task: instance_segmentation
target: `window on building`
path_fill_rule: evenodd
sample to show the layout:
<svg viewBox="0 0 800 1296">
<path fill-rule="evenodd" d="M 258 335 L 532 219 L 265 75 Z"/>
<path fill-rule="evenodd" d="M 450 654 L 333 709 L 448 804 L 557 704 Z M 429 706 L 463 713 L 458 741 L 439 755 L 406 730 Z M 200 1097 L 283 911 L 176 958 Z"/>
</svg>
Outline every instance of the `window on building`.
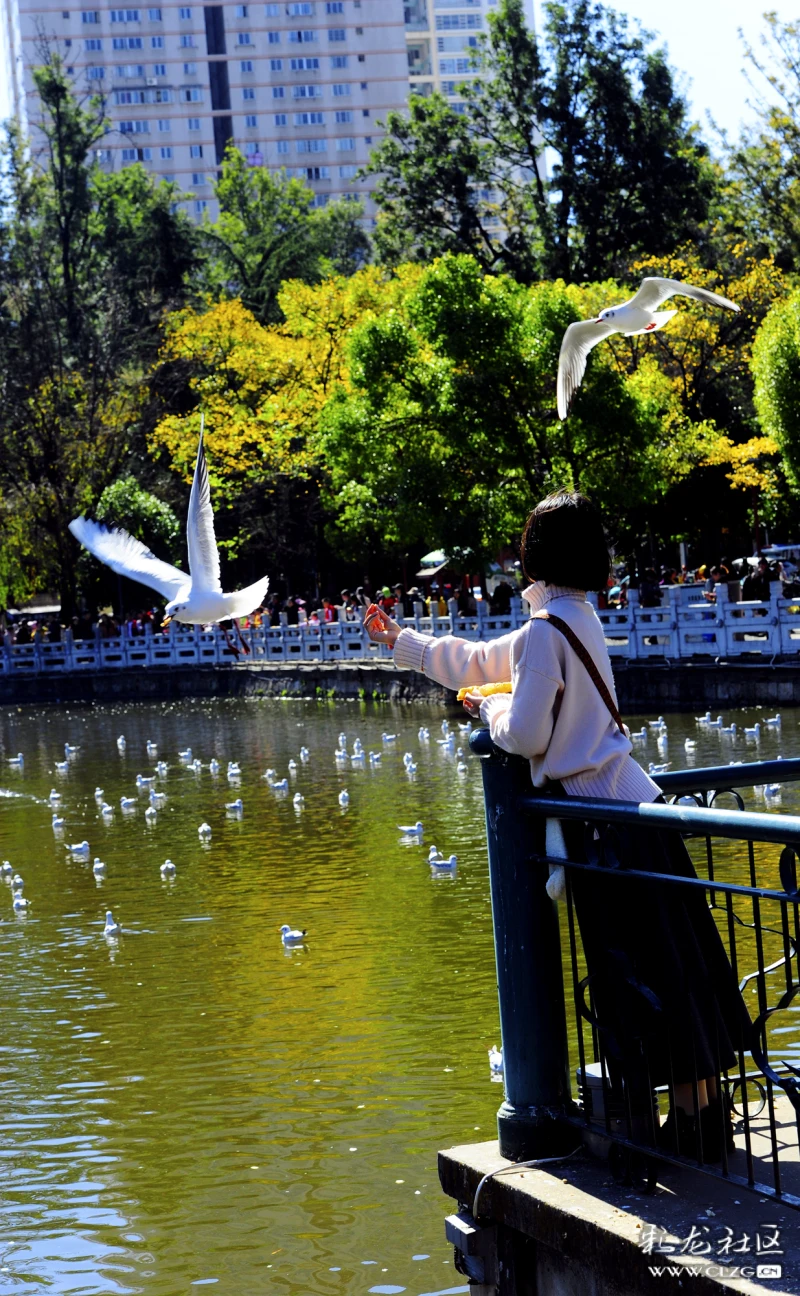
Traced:
<svg viewBox="0 0 800 1296">
<path fill-rule="evenodd" d="M 248 17 L 248 12 L 249 6 L 246 4 L 236 4 L 235 14 L 238 19 L 244 19 Z"/>
<path fill-rule="evenodd" d="M 283 67 L 283 60 L 280 58 L 272 58 L 270 61 L 270 65 L 271 71 L 281 71 Z"/>
<path fill-rule="evenodd" d="M 278 154 L 285 154 L 289 152 L 290 146 L 288 140 L 279 140 L 277 143 L 277 150 Z"/>
<path fill-rule="evenodd" d="M 335 69 L 338 68 L 346 68 L 348 65 L 348 57 L 345 53 L 331 56 L 330 63 L 331 67 Z"/>
<path fill-rule="evenodd" d="M 62 11 L 62 19 L 64 20 L 68 20 L 70 16 L 70 15 L 69 11 Z"/>
<path fill-rule="evenodd" d="M 193 35 L 189 34 L 183 34 L 180 38 L 180 44 L 181 48 L 195 48 L 195 40 Z"/>
<path fill-rule="evenodd" d="M 134 148 L 123 148 L 121 151 L 121 159 L 123 163 L 131 163 L 137 161 L 137 150 Z"/>
<path fill-rule="evenodd" d="M 179 18 L 183 20 L 190 20 L 192 16 L 192 12 L 191 7 L 179 7 Z"/>
<path fill-rule="evenodd" d="M 272 89 L 272 97 L 275 99 L 283 99 L 285 96 L 285 88 L 281 86 L 273 86 Z"/>
<path fill-rule="evenodd" d="M 66 48 L 71 48 L 72 44 L 72 40 L 71 38 L 67 38 L 64 43 Z"/>
<path fill-rule="evenodd" d="M 342 28 L 328 29 L 328 38 L 330 42 L 343 42 L 346 38 L 346 30 Z"/>
<path fill-rule="evenodd" d="M 191 182 L 193 186 L 203 186 L 206 182 L 206 177 L 201 173 L 192 173 L 192 180 Z"/>
<path fill-rule="evenodd" d="M 335 83 L 332 87 L 334 97 L 345 97 L 349 96 L 351 92 L 351 88 L 349 83 Z"/>
<path fill-rule="evenodd" d="M 344 6 L 342 0 L 327 0 L 326 5 L 326 14 L 343 14 L 344 10 Z"/>
<path fill-rule="evenodd" d="M 360 84 L 360 90 L 368 90 L 368 83 L 363 81 Z M 359 56 L 360 61 L 363 60 L 363 56 Z"/>
<path fill-rule="evenodd" d="M 330 168 L 326 166 L 310 166 L 295 169 L 295 178 L 312 181 L 326 180 L 330 178 Z"/>
<path fill-rule="evenodd" d="M 289 16 L 308 16 L 313 15 L 315 7 L 312 0 L 296 0 L 298 2 L 288 3 L 286 7 L 286 11 Z"/>
<path fill-rule="evenodd" d="M 248 32 L 239 32 L 237 36 L 237 43 L 241 46 L 248 46 L 252 44 L 251 34 Z"/>
<path fill-rule="evenodd" d="M 149 21 L 162 21 L 162 10 L 159 8 L 150 8 L 148 11 L 148 17 Z"/>
<path fill-rule="evenodd" d="M 195 214 L 202 215 L 208 208 L 208 200 L 194 200 L 193 207 Z"/>
<path fill-rule="evenodd" d="M 173 150 L 171 146 L 160 146 L 160 156 L 162 160 L 171 160 L 173 156 Z"/>
<path fill-rule="evenodd" d="M 181 102 L 190 103 L 202 103 L 204 98 L 202 87 L 183 87 L 180 92 L 180 98 Z"/>
<path fill-rule="evenodd" d="M 247 101 L 251 101 L 255 100 L 255 89 L 252 87 L 245 87 L 242 91 L 242 96 L 243 100 Z"/>
<path fill-rule="evenodd" d="M 366 118 L 370 117 L 370 109 L 366 108 L 362 110 L 362 117 Z"/>
<path fill-rule="evenodd" d="M 280 32 L 276 31 L 268 31 L 267 36 L 268 44 L 275 45 L 280 43 Z"/>
<path fill-rule="evenodd" d="M 353 164 L 339 165 L 339 177 L 345 179 L 350 179 L 355 177 L 358 168 Z"/>
<path fill-rule="evenodd" d="M 320 65 L 320 61 L 318 57 L 295 57 L 290 60 L 290 66 L 292 71 L 309 70 L 319 70 Z"/>
<path fill-rule="evenodd" d="M 191 131 L 199 131 L 201 128 L 200 118 L 192 117 L 188 119 L 188 129 Z"/>
<path fill-rule="evenodd" d="M 298 153 L 321 153 L 327 151 L 327 140 L 323 138 L 319 139 L 301 139 L 296 141 L 296 148 Z"/>
<path fill-rule="evenodd" d="M 159 35 L 151 36 L 150 43 L 152 49 L 164 49 L 165 45 L 164 37 Z"/>
<path fill-rule="evenodd" d="M 87 52 L 92 51 L 102 51 L 102 38 L 88 38 L 84 40 L 84 48 Z"/>
<path fill-rule="evenodd" d="M 316 32 L 313 30 L 293 30 L 289 32 L 289 39 L 290 43 L 313 43 L 316 39 Z"/>
<path fill-rule="evenodd" d="M 293 98 L 306 99 L 312 99 L 322 97 L 322 88 L 313 84 L 311 85 L 297 85 L 292 88 Z"/>
<path fill-rule="evenodd" d="M 184 62 L 183 67 L 183 71 L 184 75 L 188 76 L 192 76 L 196 75 L 196 63 L 192 62 Z"/>
<path fill-rule="evenodd" d="M 121 65 L 116 68 L 116 73 L 117 77 L 128 78 L 140 78 L 144 76 L 144 65 Z"/>
<path fill-rule="evenodd" d="M 352 122 L 353 118 L 353 112 L 350 110 L 337 110 L 335 114 L 335 121 L 340 124 Z"/>
<path fill-rule="evenodd" d="M 160 88 L 148 91 L 148 96 L 147 101 L 155 104 L 163 103 L 163 104 L 172 102 L 172 91 L 168 88 Z M 160 75 L 166 75 L 165 65 L 160 65 L 164 70 Z"/>
<path fill-rule="evenodd" d="M 88 67 L 86 74 L 88 80 L 100 80 L 104 79 L 105 71 L 103 67 Z"/>
<path fill-rule="evenodd" d="M 137 121 L 121 121 L 119 124 L 119 129 L 122 133 L 129 134 L 149 133 L 150 123 L 146 120 L 139 120 Z"/>
<path fill-rule="evenodd" d="M 367 145 L 371 145 L 373 141 L 371 135 L 368 135 L 364 137 L 364 143 Z"/>
<path fill-rule="evenodd" d="M 358 37 L 363 35 L 363 27 L 357 26 L 355 29 L 355 33 Z"/>
<path fill-rule="evenodd" d="M 193 144 L 189 146 L 190 158 L 195 159 L 203 157 L 203 146 L 200 144 Z"/>
<path fill-rule="evenodd" d="M 246 156 L 253 156 L 258 152 L 259 146 L 257 141 L 247 141 L 244 145 L 244 151 Z"/>
<path fill-rule="evenodd" d="M 365 61 L 365 55 L 363 54 L 358 54 L 357 58 L 359 63 L 364 63 Z"/>
<path fill-rule="evenodd" d="M 100 15 L 99 11 L 82 11 L 81 16 L 82 23 L 93 24 L 99 24 L 100 20 Z"/>
<path fill-rule="evenodd" d="M 309 125 L 324 125 L 325 116 L 323 112 L 313 112 L 294 113 L 294 124 L 298 126 Z"/>
<path fill-rule="evenodd" d="M 247 128 L 253 128 L 257 126 L 257 116 L 252 114 L 248 114 L 245 118 L 245 124 Z"/>
<path fill-rule="evenodd" d="M 351 137 L 343 137 L 336 140 L 336 151 L 353 151 L 355 148 L 355 139 Z"/>
<path fill-rule="evenodd" d="M 280 4 L 276 3 L 267 3 L 265 6 L 265 17 L 276 17 L 280 16 L 281 8 Z"/>
<path fill-rule="evenodd" d="M 143 48 L 143 41 L 141 37 L 137 36 L 135 37 L 116 37 L 112 38 L 112 45 L 115 50 L 137 50 Z"/>
<path fill-rule="evenodd" d="M 468 72 L 472 70 L 471 62 L 469 58 L 444 58 L 439 60 L 439 70 L 442 75 L 457 75 Z"/>
<path fill-rule="evenodd" d="M 436 31 L 463 30 L 478 30 L 482 28 L 482 16 L 478 14 L 453 14 L 436 16 Z"/>
<path fill-rule="evenodd" d="M 249 60 L 240 60 L 240 71 L 243 73 L 253 73 L 253 61 L 248 59 Z"/>
<path fill-rule="evenodd" d="M 274 125 L 277 127 L 285 127 L 287 124 L 287 113 L 274 114 Z"/>
<path fill-rule="evenodd" d="M 171 123 L 169 119 L 159 119 L 157 123 L 157 128 L 160 133 L 170 132 L 171 128 Z"/>
<path fill-rule="evenodd" d="M 140 21 L 140 11 L 137 9 L 112 9 L 110 12 L 111 23 L 117 23 L 136 22 Z"/>
</svg>

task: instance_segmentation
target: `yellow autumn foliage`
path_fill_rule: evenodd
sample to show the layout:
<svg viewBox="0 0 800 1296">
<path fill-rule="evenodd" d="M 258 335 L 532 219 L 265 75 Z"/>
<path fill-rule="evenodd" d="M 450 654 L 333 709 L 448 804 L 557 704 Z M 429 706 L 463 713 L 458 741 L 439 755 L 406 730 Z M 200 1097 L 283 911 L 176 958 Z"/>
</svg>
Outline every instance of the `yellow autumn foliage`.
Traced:
<svg viewBox="0 0 800 1296">
<path fill-rule="evenodd" d="M 186 382 L 196 404 L 191 414 L 167 414 L 157 424 L 149 439 L 152 452 L 167 451 L 173 467 L 189 481 L 194 467 L 200 410 L 204 411 L 212 490 L 218 492 L 230 482 L 312 474 L 320 456 L 316 434 L 319 411 L 337 385 L 348 385 L 345 346 L 354 325 L 383 311 L 422 271 L 410 266 L 390 279 L 378 267 L 367 267 L 349 278 L 334 276 L 315 286 L 292 280 L 284 284 L 278 297 L 286 322 L 264 327 L 236 298 L 209 305 L 206 309 L 177 312 L 169 318 L 157 367 L 176 366 L 186 371 Z"/>
<path fill-rule="evenodd" d="M 713 448 L 704 463 L 708 465 L 730 465 L 732 470 L 725 475 L 734 489 L 755 489 L 761 491 L 770 489 L 774 479 L 774 465 L 764 462 L 765 456 L 775 456 L 781 451 L 777 440 L 770 436 L 754 437 L 743 443 L 735 444 L 727 436 L 719 435 Z"/>
</svg>

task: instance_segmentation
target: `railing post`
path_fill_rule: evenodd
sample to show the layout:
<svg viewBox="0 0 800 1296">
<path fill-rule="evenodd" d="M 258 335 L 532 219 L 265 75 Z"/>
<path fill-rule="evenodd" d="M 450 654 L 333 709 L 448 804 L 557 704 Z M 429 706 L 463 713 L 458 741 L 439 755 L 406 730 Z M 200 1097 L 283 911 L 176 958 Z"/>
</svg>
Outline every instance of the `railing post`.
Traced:
<svg viewBox="0 0 800 1296">
<path fill-rule="evenodd" d="M 544 854 L 545 821 L 524 818 L 519 807 L 520 798 L 532 794 L 529 762 L 507 755 L 493 746 L 487 730 L 477 730 L 470 739 L 470 748 L 482 758 L 491 895 L 504 1065 L 505 1100 L 498 1111 L 498 1130 L 501 1155 L 515 1161 L 569 1152 L 577 1143 L 573 1128 L 558 1120 L 570 1098 L 566 1019 L 559 925 L 556 905 L 546 893 L 547 866 L 530 862 L 537 849 Z"/>
</svg>

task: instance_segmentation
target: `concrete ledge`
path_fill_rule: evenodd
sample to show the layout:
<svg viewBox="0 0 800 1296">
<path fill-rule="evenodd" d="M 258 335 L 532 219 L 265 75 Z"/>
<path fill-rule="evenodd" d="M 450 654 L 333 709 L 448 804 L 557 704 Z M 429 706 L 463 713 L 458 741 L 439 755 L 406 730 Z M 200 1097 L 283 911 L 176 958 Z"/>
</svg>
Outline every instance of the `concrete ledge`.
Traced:
<svg viewBox="0 0 800 1296">
<path fill-rule="evenodd" d="M 397 671 L 389 660 L 385 662 L 275 663 L 257 663 L 232 666 L 167 666 L 32 675 L 0 675 L 0 703 L 104 701 L 173 700 L 185 697 L 221 697 L 244 696 L 391 700 L 395 702 L 432 702 L 439 705 L 455 704 L 455 693 L 412 671 Z M 626 663 L 615 659 L 613 666 L 620 708 L 625 716 L 764 705 L 772 708 L 800 706 L 800 663 L 782 663 L 773 667 L 759 663 Z"/>
<path fill-rule="evenodd" d="M 504 1173 L 489 1180 L 481 1191 L 479 1212 L 507 1236 L 500 1246 L 499 1296 L 651 1296 L 675 1296 L 689 1292 L 712 1296 L 725 1292 L 772 1296 L 800 1293 L 800 1214 L 731 1185 L 691 1171 L 667 1169 L 653 1196 L 620 1186 L 611 1179 L 607 1164 L 585 1154 L 545 1169 L 517 1167 L 500 1157 L 496 1141 L 450 1149 L 439 1153 L 439 1175 L 444 1192 L 471 1211 L 476 1187 L 484 1175 L 500 1170 Z M 752 1268 L 766 1256 L 736 1255 L 728 1262 L 711 1257 L 645 1254 L 641 1240 L 653 1227 L 680 1245 L 695 1228 L 702 1239 L 721 1235 L 727 1227 L 752 1239 L 767 1224 L 778 1225 L 785 1254 L 775 1260 L 782 1267 L 782 1278 L 766 1283 L 749 1278 L 718 1277 L 714 1269 L 729 1262 Z M 650 1266 L 663 1270 L 657 1277 Z"/>
</svg>

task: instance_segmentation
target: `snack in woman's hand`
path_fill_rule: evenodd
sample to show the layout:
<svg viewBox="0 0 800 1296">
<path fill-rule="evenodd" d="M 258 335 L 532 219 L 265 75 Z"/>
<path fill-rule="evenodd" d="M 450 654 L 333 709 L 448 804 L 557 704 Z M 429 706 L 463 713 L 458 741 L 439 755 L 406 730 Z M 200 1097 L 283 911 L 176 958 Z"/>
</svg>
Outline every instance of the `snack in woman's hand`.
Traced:
<svg viewBox="0 0 800 1296">
<path fill-rule="evenodd" d="M 369 619 L 377 614 L 377 625 L 382 628 L 381 609 L 374 603 L 370 603 L 364 615 L 364 622 L 366 623 Z"/>
<path fill-rule="evenodd" d="M 458 702 L 462 702 L 468 694 L 478 694 L 485 697 L 501 693 L 511 693 L 512 689 L 511 682 L 497 682 L 482 685 L 480 686 L 474 685 L 463 688 L 459 690 L 457 697 Z"/>
</svg>

